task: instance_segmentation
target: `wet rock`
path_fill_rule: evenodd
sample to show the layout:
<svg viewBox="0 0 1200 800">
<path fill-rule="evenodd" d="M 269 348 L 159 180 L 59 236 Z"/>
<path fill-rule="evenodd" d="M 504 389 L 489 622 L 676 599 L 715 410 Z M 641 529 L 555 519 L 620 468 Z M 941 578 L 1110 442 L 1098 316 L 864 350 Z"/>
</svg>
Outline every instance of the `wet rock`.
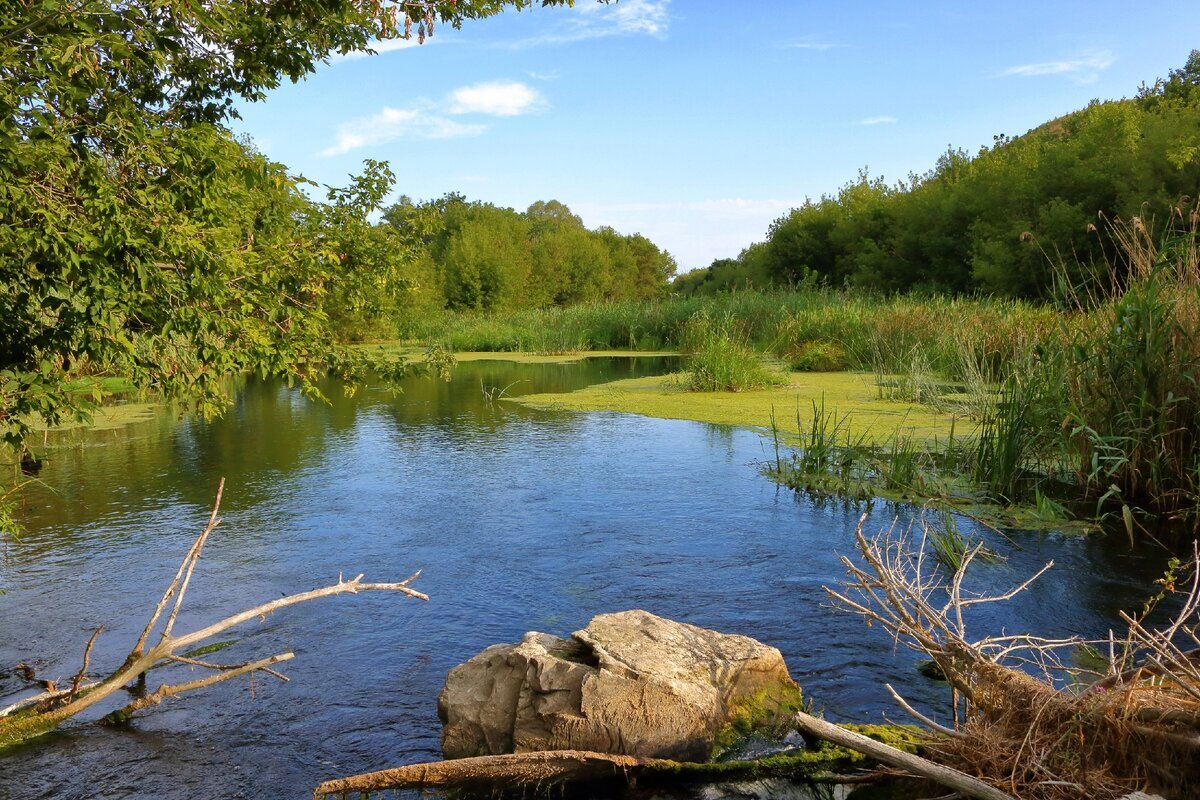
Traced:
<svg viewBox="0 0 1200 800">
<path fill-rule="evenodd" d="M 494 645 L 450 672 L 437 703 L 443 724 L 442 747 L 446 758 L 565 749 L 687 760 L 707 760 L 717 745 L 731 739 L 731 732 L 744 733 L 786 722 L 800 703 L 800 694 L 778 650 L 743 636 L 723 634 L 658 617 L 642 610 L 595 616 L 585 629 L 565 639 L 541 633 L 528 633 L 518 645 Z"/>
</svg>

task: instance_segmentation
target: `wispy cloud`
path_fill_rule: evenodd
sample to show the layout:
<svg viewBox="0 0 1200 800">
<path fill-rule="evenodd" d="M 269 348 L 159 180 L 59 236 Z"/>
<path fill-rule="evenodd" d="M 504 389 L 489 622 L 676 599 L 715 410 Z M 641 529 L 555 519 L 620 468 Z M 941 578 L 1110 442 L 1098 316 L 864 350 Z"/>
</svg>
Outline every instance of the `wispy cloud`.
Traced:
<svg viewBox="0 0 1200 800">
<path fill-rule="evenodd" d="M 815 37 L 810 36 L 796 40 L 785 42 L 780 45 L 783 49 L 793 49 L 815 51 L 825 51 L 845 47 L 846 45 L 839 43 L 821 40 Z"/>
<path fill-rule="evenodd" d="M 898 121 L 896 117 L 888 115 L 881 115 L 867 118 L 861 120 L 856 123 L 857 125 L 866 126 L 871 126 L 889 124 L 893 124 Z"/>
<path fill-rule="evenodd" d="M 408 49 L 421 46 L 415 36 L 409 39 L 395 38 L 397 39 L 376 40 L 370 43 L 370 48 L 380 54 L 400 50 Z M 369 53 L 362 51 L 353 51 L 343 55 L 336 54 L 330 57 L 330 62 L 335 63 L 342 61 L 361 59 L 371 57 Z M 425 46 L 430 46 L 436 41 L 443 41 L 430 39 L 426 41 Z"/>
<path fill-rule="evenodd" d="M 1000 73 L 1000 77 L 1032 77 L 1058 75 L 1064 75 L 1081 82 L 1090 82 L 1096 80 L 1101 72 L 1115 62 L 1116 58 L 1112 51 L 1105 50 L 1091 52 L 1072 59 L 1022 64 L 1007 68 Z"/>
<path fill-rule="evenodd" d="M 662 37 L 666 35 L 669 25 L 668 8 L 671 0 L 622 0 L 615 4 L 604 4 L 592 2 L 583 3 L 570 10 L 555 11 L 562 17 L 544 33 L 537 36 L 506 42 L 503 46 L 516 49 L 542 45 L 571 43 L 585 40 L 620 36 L 643 35 Z"/>
<path fill-rule="evenodd" d="M 487 129 L 488 125 L 463 123 L 427 110 L 414 108 L 402 109 L 384 107 L 379 113 L 349 121 L 339 126 L 335 144 L 321 151 L 322 156 L 334 156 L 367 146 L 382 144 L 401 138 L 434 139 L 460 138 L 480 135 Z"/>
<path fill-rule="evenodd" d="M 375 114 L 347 121 L 338 127 L 334 144 L 321 151 L 322 156 L 336 156 L 364 147 L 383 144 L 402 138 L 419 139 L 446 139 L 478 136 L 488 130 L 489 124 L 461 122 L 451 116 L 480 115 L 494 117 L 513 117 L 543 109 L 548 105 L 541 93 L 525 84 L 517 81 L 498 80 L 460 87 L 450 92 L 441 102 L 421 101 L 408 108 L 385 107 Z"/>
<path fill-rule="evenodd" d="M 498 80 L 461 87 L 451 92 L 447 102 L 449 114 L 469 114 L 474 113 L 505 117 L 522 115 L 545 107 L 546 103 L 540 92 L 524 83 L 513 81 Z"/>
</svg>

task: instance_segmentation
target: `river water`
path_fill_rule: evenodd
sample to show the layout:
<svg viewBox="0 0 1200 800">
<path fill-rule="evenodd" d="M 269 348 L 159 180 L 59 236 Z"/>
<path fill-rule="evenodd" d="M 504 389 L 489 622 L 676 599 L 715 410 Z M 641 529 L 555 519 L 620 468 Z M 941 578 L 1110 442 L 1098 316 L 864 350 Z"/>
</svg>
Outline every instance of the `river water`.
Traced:
<svg viewBox="0 0 1200 800">
<path fill-rule="evenodd" d="M 428 603 L 380 593 L 323 600 L 289 609 L 231 632 L 236 644 L 210 658 L 239 661 L 294 649 L 286 685 L 267 678 L 235 680 L 169 701 L 119 728 L 87 724 L 117 705 L 115 701 L 51 737 L 0 756 L 0 798 L 302 798 L 321 780 L 439 757 L 436 697 L 448 670 L 492 643 L 517 641 L 528 629 L 566 635 L 597 613 L 637 608 L 718 630 L 749 635 L 779 648 L 808 696 L 836 720 L 905 721 L 881 687 L 886 681 L 937 716 L 945 709 L 946 689 L 916 673 L 913 656 L 854 619 L 827 609 L 822 587 L 843 575 L 836 555 L 850 553 L 860 509 L 798 497 L 761 476 L 757 464 L 770 457 L 768 442 L 751 430 L 607 413 L 572 414 L 532 410 L 488 396 L 568 389 L 670 369 L 669 359 L 594 359 L 574 364 L 463 363 L 449 382 L 414 377 L 399 397 L 374 387 L 347 399 L 331 385 L 329 405 L 313 403 L 280 383 L 249 382 L 226 417 L 210 423 L 168 412 L 120 430 L 60 434 L 24 510 L 25 533 L 0 545 L 0 702 L 24 688 L 12 666 L 30 662 L 43 676 L 70 679 L 92 629 L 105 626 L 91 655 L 95 670 L 120 663 L 207 516 L 219 478 L 227 479 L 222 519 L 197 569 L 177 631 L 186 631 L 273 598 L 335 582 L 340 572 L 385 582 L 424 570 L 415 586 L 432 597 Z M 1116 538 L 1017 532 L 993 542 L 1007 560 L 980 568 L 982 586 L 1004 586 L 1053 558 L 1057 567 L 1018 600 L 980 616 L 977 631 L 1030 631 L 1046 634 L 1104 634 L 1121 609 L 1137 609 L 1167 556 L 1151 548 L 1132 552 Z M 910 517 L 913 511 L 880 503 L 871 510 L 870 531 Z"/>
</svg>

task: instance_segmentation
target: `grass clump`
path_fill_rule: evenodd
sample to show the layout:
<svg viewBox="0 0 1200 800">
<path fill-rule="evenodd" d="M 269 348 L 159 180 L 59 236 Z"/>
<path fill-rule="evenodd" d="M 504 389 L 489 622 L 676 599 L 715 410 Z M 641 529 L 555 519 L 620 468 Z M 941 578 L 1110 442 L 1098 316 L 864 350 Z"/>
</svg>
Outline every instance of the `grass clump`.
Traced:
<svg viewBox="0 0 1200 800">
<path fill-rule="evenodd" d="M 686 363 L 687 389 L 699 392 L 737 392 L 784 384 L 786 380 L 766 366 L 761 357 L 750 344 L 746 326 L 729 315 L 714 319 L 702 313 L 690 321 L 684 339 L 685 346 L 690 353 Z"/>
</svg>

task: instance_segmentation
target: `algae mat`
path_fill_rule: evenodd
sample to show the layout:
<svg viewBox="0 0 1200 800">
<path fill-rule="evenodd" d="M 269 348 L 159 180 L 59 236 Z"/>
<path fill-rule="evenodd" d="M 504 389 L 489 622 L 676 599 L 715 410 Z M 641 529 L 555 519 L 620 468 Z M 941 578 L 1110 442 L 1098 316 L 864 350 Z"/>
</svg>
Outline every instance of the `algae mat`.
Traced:
<svg viewBox="0 0 1200 800">
<path fill-rule="evenodd" d="M 519 363 L 572 363 L 590 358 L 613 357 L 652 357 L 679 356 L 678 352 L 668 351 L 594 350 L 581 350 L 561 353 L 537 353 L 525 351 L 468 351 L 451 353 L 457 362 L 492 361 L 505 361 Z M 423 362 L 426 352 L 424 348 L 404 342 L 386 342 L 354 345 L 354 349 L 389 358 L 403 359 L 416 363 Z"/>
<path fill-rule="evenodd" d="M 740 392 L 692 392 L 683 388 L 685 377 L 681 374 L 620 380 L 567 393 L 527 395 L 506 400 L 537 408 L 579 411 L 613 411 L 663 418 L 770 429 L 773 415 L 783 436 L 792 439 L 798 430 L 807 430 L 812 424 L 814 402 L 846 421 L 841 436 L 866 437 L 867 443 L 882 444 L 898 434 L 915 440 L 929 441 L 972 432 L 974 423 L 925 405 L 877 399 L 874 375 L 865 373 L 834 372 L 830 373 L 793 372 L 786 385 L 760 390 Z"/>
</svg>

